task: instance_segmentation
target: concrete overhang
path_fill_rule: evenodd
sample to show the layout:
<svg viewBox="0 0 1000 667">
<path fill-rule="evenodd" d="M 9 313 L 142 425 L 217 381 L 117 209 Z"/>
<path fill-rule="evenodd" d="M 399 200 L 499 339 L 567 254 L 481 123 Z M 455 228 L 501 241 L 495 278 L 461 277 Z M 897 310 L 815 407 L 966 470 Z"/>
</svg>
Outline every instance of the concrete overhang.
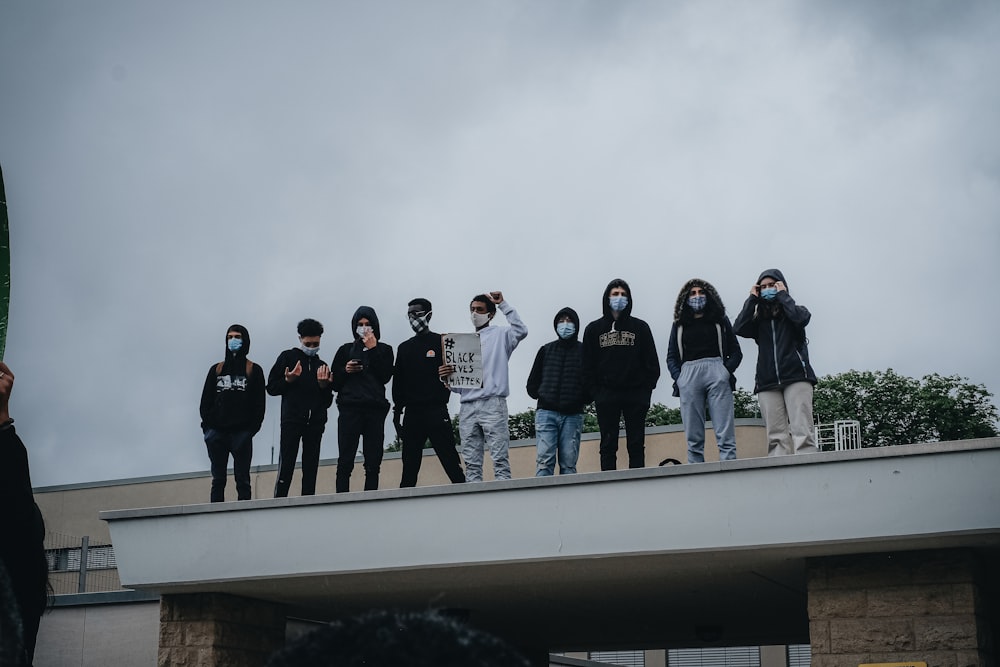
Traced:
<svg viewBox="0 0 1000 667">
<path fill-rule="evenodd" d="M 477 625 L 525 644 L 552 649 L 808 643 L 805 572 L 808 557 L 907 550 L 967 547 L 983 553 L 986 561 L 1000 562 L 1000 438 L 977 440 L 495 482 L 347 494 L 101 512 L 109 524 L 123 586 L 159 593 L 218 592 L 283 603 L 295 615 L 322 620 L 373 607 L 465 609 Z"/>
</svg>

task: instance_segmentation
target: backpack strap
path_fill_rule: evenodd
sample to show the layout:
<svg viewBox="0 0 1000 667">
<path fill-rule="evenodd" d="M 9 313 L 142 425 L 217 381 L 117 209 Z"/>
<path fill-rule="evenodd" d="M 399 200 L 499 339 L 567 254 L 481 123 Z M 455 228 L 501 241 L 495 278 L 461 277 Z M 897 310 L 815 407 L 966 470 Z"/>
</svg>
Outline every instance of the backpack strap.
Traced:
<svg viewBox="0 0 1000 667">
<path fill-rule="evenodd" d="M 718 343 L 720 354 L 721 359 L 725 360 L 725 356 L 723 348 L 723 341 L 722 328 L 720 324 L 716 322 L 717 335 Z"/>
<path fill-rule="evenodd" d="M 683 325 L 678 325 L 677 334 L 677 345 L 681 362 L 683 362 L 683 346 L 682 342 L 683 330 Z"/>
<path fill-rule="evenodd" d="M 245 373 L 247 378 L 251 377 L 252 373 L 253 362 L 246 358 L 246 369 Z M 218 362 L 215 371 L 217 375 L 221 374 L 223 368 L 224 362 Z"/>
</svg>

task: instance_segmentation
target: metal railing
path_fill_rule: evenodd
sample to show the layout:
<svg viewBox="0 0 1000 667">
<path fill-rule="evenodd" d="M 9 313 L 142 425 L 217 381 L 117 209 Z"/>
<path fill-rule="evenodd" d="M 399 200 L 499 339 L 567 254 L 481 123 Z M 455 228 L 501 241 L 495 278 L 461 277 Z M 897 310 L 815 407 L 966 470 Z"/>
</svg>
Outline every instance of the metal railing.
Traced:
<svg viewBox="0 0 1000 667">
<path fill-rule="evenodd" d="M 54 594 L 59 595 L 94 592 L 101 592 L 121 590 L 113 546 L 109 544 L 91 543 L 89 536 L 73 536 L 55 532 L 47 532 L 44 544 L 46 558 L 49 569 L 49 579 Z"/>
<path fill-rule="evenodd" d="M 814 435 L 817 447 L 821 451 L 841 451 L 861 449 L 861 437 L 860 422 L 856 420 L 837 420 L 830 424 L 818 424 L 814 426 Z"/>
</svg>

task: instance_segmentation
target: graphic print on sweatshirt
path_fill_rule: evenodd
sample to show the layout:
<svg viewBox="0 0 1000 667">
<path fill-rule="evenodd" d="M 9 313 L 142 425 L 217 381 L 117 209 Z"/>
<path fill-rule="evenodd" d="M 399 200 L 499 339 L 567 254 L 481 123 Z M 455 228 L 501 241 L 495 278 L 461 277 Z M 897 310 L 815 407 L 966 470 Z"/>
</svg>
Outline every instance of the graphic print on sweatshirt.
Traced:
<svg viewBox="0 0 1000 667">
<path fill-rule="evenodd" d="M 600 335 L 599 340 L 599 345 L 601 348 L 618 346 L 635 346 L 636 334 L 632 332 L 620 331 L 610 331 Z"/>
<path fill-rule="evenodd" d="M 226 375 L 217 377 L 217 392 L 224 391 L 246 391 L 248 382 L 247 376 L 234 376 Z"/>
</svg>

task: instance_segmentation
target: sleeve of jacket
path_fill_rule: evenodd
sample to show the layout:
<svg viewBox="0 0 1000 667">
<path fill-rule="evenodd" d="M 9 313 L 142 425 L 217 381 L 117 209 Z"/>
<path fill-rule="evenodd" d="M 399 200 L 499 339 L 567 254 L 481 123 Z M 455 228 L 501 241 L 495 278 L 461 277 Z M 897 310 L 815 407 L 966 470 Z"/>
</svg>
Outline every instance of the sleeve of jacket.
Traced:
<svg viewBox="0 0 1000 667">
<path fill-rule="evenodd" d="M 596 400 L 596 361 L 594 347 L 595 345 L 596 335 L 589 326 L 584 329 L 582 356 L 582 367 L 581 371 L 583 384 L 588 396 L 593 400 Z"/>
<path fill-rule="evenodd" d="M 545 345 L 538 350 L 528 377 L 526 385 L 526 389 L 529 396 L 533 399 L 537 400 L 539 396 L 539 392 L 542 376 L 542 371 L 544 363 L 544 356 Z"/>
<path fill-rule="evenodd" d="M 402 367 L 401 358 L 405 349 L 402 343 L 397 350 L 397 354 L 394 362 L 393 371 L 394 380 L 391 389 L 391 397 L 394 410 L 401 411 L 405 406 L 401 403 L 402 397 L 402 385 L 400 381 L 400 372 Z"/>
<path fill-rule="evenodd" d="M 783 310 L 786 318 L 789 322 L 798 328 L 804 330 L 811 319 L 811 314 L 806 307 L 797 305 L 793 298 L 789 295 L 787 291 L 783 291 L 778 293 L 777 299 Z"/>
<path fill-rule="evenodd" d="M 265 380 L 262 367 L 254 362 L 252 369 L 252 374 L 250 382 L 250 391 L 252 392 L 253 410 L 253 434 L 259 432 L 265 416 L 266 404 Z"/>
<path fill-rule="evenodd" d="M 733 326 L 736 335 L 746 338 L 756 339 L 757 335 L 757 322 L 754 318 L 754 313 L 758 300 L 755 296 L 750 296 L 746 300 Z"/>
<path fill-rule="evenodd" d="M 724 361 L 724 365 L 731 374 L 735 374 L 735 372 L 742 362 L 743 354 L 731 323 L 727 316 L 722 321 L 724 346 L 726 354 Z"/>
<path fill-rule="evenodd" d="M 678 325 L 675 321 L 671 327 L 668 343 L 668 351 L 666 359 L 667 368 L 672 380 L 676 382 L 681 370 L 682 361 L 677 341 L 677 331 Z"/>
<path fill-rule="evenodd" d="M 284 374 L 286 359 L 286 352 L 280 353 L 268 375 L 266 387 L 266 392 L 273 396 L 278 396 L 283 395 L 288 384 L 285 380 Z"/>
<path fill-rule="evenodd" d="M 216 365 L 214 363 L 210 368 L 204 383 L 203 389 L 200 402 L 200 416 L 203 424 L 215 402 L 216 386 L 216 380 L 217 376 L 215 372 Z"/>
<path fill-rule="evenodd" d="M 383 385 L 387 384 L 392 377 L 393 369 L 394 356 L 392 347 L 387 344 L 379 342 L 376 347 L 368 352 L 369 362 L 371 365 L 371 371 L 379 381 Z"/>
<path fill-rule="evenodd" d="M 661 372 L 658 355 L 656 351 L 655 342 L 650 328 L 647 323 L 643 322 L 644 336 L 646 340 L 643 343 L 643 352 L 642 350 L 644 372 L 646 376 L 648 390 L 652 391 L 657 385 Z"/>
<path fill-rule="evenodd" d="M 527 337 L 528 333 L 528 329 L 519 316 L 516 310 L 505 301 L 498 305 L 499 309 L 503 312 L 510 326 L 506 329 L 505 344 L 508 355 L 516 348 L 520 341 Z"/>
<path fill-rule="evenodd" d="M 338 393 L 342 390 L 346 383 L 347 378 L 346 365 L 350 358 L 350 353 L 353 343 L 348 343 L 341 346 L 337 351 L 330 365 L 331 377 L 332 378 L 331 385 L 333 391 Z"/>
</svg>

